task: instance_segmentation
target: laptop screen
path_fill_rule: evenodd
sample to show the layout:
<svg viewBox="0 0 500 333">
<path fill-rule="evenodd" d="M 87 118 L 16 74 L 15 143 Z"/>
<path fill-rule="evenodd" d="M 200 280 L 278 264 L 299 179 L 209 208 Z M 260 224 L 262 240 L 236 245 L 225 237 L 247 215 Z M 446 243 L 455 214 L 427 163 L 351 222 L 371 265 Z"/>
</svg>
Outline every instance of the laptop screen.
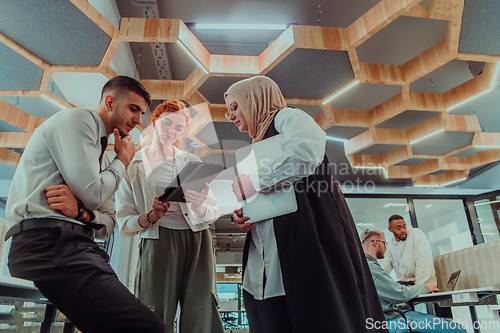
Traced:
<svg viewBox="0 0 500 333">
<path fill-rule="evenodd" d="M 450 276 L 448 283 L 447 281 L 447 285 L 449 290 L 449 291 L 453 291 L 454 290 L 461 272 L 461 270 L 457 270 L 459 271 L 453 272 Z M 450 288 L 451 286 L 451 289 L 449 289 Z"/>
</svg>

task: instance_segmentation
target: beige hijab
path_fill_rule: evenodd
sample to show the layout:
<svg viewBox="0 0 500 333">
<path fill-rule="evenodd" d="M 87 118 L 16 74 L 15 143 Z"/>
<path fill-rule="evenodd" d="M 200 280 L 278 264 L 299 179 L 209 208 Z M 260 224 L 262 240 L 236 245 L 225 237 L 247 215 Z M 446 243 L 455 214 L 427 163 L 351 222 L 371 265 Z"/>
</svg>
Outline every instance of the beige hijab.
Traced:
<svg viewBox="0 0 500 333">
<path fill-rule="evenodd" d="M 239 105 L 248 124 L 249 134 L 253 139 L 253 143 L 261 141 L 272 121 L 276 112 L 287 106 L 286 102 L 279 88 L 275 82 L 269 78 L 264 76 L 256 76 L 238 82 L 229 87 L 224 96 L 230 95 Z"/>
</svg>

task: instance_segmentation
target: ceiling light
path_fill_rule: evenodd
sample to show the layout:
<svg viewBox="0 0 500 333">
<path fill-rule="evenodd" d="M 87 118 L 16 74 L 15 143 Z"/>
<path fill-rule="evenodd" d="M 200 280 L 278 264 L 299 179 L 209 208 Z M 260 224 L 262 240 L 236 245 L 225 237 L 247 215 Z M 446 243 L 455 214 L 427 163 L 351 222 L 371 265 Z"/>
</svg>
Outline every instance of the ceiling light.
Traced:
<svg viewBox="0 0 500 333">
<path fill-rule="evenodd" d="M 494 146 L 496 145 L 474 145 L 474 148 L 500 148 L 500 146 L 498 145 Z"/>
<path fill-rule="evenodd" d="M 466 103 L 467 102 L 472 100 L 490 91 L 491 91 L 491 89 L 487 89 L 489 90 L 486 90 L 461 102 L 447 109 L 447 111 L 452 111 L 450 110 L 454 109 L 459 106 Z"/>
<path fill-rule="evenodd" d="M 434 135 L 444 131 L 444 129 L 441 129 L 435 132 L 422 137 L 411 142 L 409 143 L 412 144 L 413 144 L 420 141 L 430 137 Z"/>
<path fill-rule="evenodd" d="M 335 98 L 339 96 L 341 94 L 353 87 L 359 83 L 359 81 L 355 81 L 343 89 L 336 93 L 332 96 L 328 98 L 324 101 L 323 100 L 322 104 L 326 104 L 330 102 Z"/>
<path fill-rule="evenodd" d="M 445 186 L 458 182 L 462 181 L 467 179 L 467 177 L 463 177 L 465 178 L 462 178 L 446 183 L 439 185 L 441 186 Z"/>
<path fill-rule="evenodd" d="M 500 200 L 494 200 L 496 201 L 491 201 L 479 203 L 475 204 L 477 203 L 474 203 L 474 206 L 479 206 L 483 205 L 496 203 L 500 202 Z"/>
<path fill-rule="evenodd" d="M 438 187 L 441 185 L 433 184 L 417 184 L 412 186 L 416 187 Z"/>
<path fill-rule="evenodd" d="M 375 224 L 373 223 L 356 223 L 357 226 L 368 226 L 366 227 L 372 226 Z"/>
<path fill-rule="evenodd" d="M 381 166 L 355 166 L 352 168 L 361 169 L 382 169 L 384 173 L 385 178 L 388 178 L 385 168 Z"/>
<path fill-rule="evenodd" d="M 196 23 L 196 30 L 287 30 L 287 24 L 206 24 Z"/>
<path fill-rule="evenodd" d="M 348 141 L 347 139 L 343 139 L 329 136 L 326 136 L 326 140 L 331 141 L 344 143 Z"/>
<path fill-rule="evenodd" d="M 490 86 L 490 90 L 494 88 L 495 85 L 497 80 L 500 67 L 500 62 L 498 62 L 497 65 L 494 76 L 492 82 Z"/>
<path fill-rule="evenodd" d="M 385 206 L 389 207 L 390 206 L 405 206 L 408 204 L 406 203 L 388 203 L 383 206 Z"/>
<path fill-rule="evenodd" d="M 184 50 L 199 67 L 207 74 L 209 74 L 208 70 L 202 64 L 192 53 L 180 40 L 177 40 L 177 44 Z"/>
<path fill-rule="evenodd" d="M 427 208 L 431 208 L 433 206 L 430 204 L 424 206 Z"/>
<path fill-rule="evenodd" d="M 63 109 L 69 108 L 67 106 L 63 106 L 63 105 L 55 101 L 49 97 L 43 94 L 41 96 L 47 100 L 51 101 L 51 102 L 60 107 Z"/>
</svg>

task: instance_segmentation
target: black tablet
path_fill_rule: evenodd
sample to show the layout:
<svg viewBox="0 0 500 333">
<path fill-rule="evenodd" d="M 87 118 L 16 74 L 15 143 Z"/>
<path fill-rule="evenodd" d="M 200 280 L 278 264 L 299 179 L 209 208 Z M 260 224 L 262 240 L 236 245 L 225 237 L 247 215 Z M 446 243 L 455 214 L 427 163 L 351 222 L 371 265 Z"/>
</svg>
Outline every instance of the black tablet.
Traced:
<svg viewBox="0 0 500 333">
<path fill-rule="evenodd" d="M 209 183 L 224 169 L 222 165 L 201 162 L 189 161 L 179 173 L 175 179 L 167 186 L 164 193 L 159 197 L 159 201 L 163 202 L 167 201 L 186 202 L 184 196 L 184 192 L 188 190 L 192 190 L 200 193 L 205 187 L 205 183 Z"/>
</svg>

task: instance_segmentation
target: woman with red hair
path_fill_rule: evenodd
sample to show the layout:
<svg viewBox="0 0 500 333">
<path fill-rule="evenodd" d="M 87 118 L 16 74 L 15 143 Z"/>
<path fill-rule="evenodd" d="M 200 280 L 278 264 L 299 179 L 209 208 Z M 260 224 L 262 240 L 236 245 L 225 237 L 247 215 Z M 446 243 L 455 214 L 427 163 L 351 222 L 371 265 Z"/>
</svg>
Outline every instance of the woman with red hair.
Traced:
<svg viewBox="0 0 500 333">
<path fill-rule="evenodd" d="M 151 308 L 165 323 L 167 328 L 166 332 L 172 332 L 178 301 L 181 307 L 180 324 L 181 332 L 224 332 L 214 296 L 216 283 L 214 253 L 209 225 L 220 216 L 218 207 L 208 184 L 202 192 L 185 191 L 186 202 L 159 202 L 158 197 L 188 162 L 201 160 L 198 156 L 181 150 L 183 135 L 187 132 L 191 120 L 188 109 L 182 101 L 173 99 L 162 103 L 157 107 L 151 116 L 151 125 L 143 131 L 141 155 L 137 154 L 131 163 L 116 195 L 117 209 L 117 217 L 121 236 L 130 237 L 139 234 L 141 238 L 135 282 L 135 294 L 145 304 Z"/>
</svg>

